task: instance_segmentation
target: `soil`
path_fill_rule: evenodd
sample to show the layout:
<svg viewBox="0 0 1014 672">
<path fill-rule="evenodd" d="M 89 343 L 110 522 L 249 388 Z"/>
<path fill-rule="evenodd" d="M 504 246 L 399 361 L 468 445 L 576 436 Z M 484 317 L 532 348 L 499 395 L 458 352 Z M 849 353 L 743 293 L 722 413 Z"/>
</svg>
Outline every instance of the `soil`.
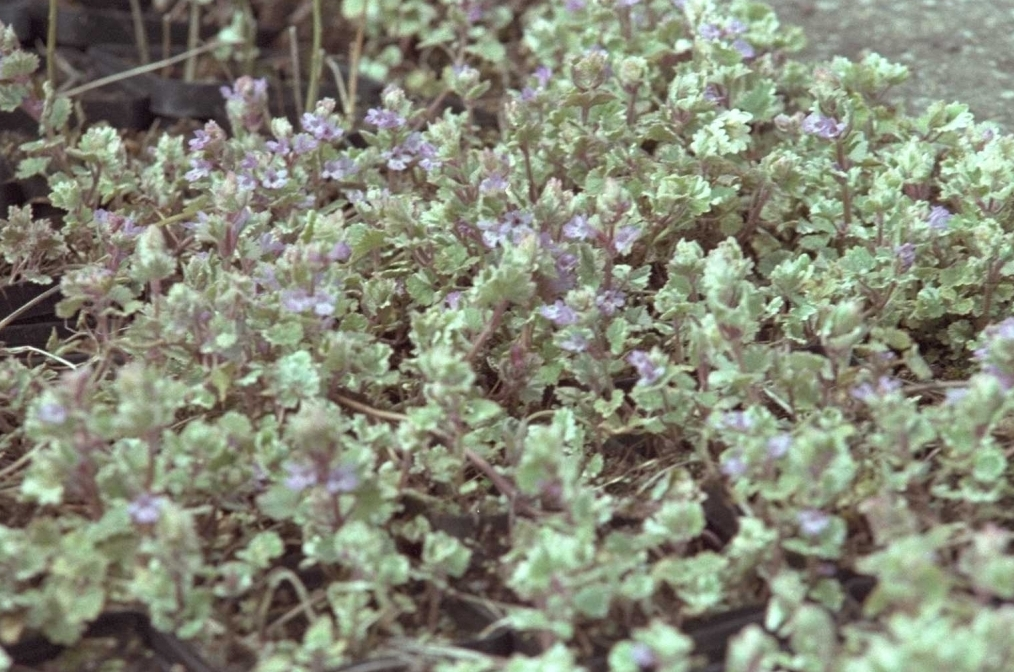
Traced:
<svg viewBox="0 0 1014 672">
<path fill-rule="evenodd" d="M 935 100 L 958 101 L 968 104 L 978 121 L 992 121 L 1008 132 L 1014 131 L 1014 54 L 1011 37 L 1014 32 L 1014 0 L 767 0 L 784 25 L 799 25 L 805 32 L 809 46 L 795 57 L 808 61 L 826 60 L 839 55 L 858 61 L 865 53 L 875 52 L 910 69 L 910 80 L 894 91 L 895 99 L 904 102 L 909 112 L 919 113 Z"/>
</svg>

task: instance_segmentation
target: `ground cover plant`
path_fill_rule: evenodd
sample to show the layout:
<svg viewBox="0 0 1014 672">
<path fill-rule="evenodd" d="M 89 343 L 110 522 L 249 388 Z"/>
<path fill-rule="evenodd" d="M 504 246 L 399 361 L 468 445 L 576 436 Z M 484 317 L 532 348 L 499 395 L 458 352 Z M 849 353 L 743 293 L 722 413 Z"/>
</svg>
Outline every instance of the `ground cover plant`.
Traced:
<svg viewBox="0 0 1014 672">
<path fill-rule="evenodd" d="M 340 5 L 360 34 L 362 71 L 398 82 L 358 116 L 345 99 L 313 102 L 296 120 L 269 117 L 265 84 L 245 75 L 223 92 L 230 124 L 126 139 L 108 126 L 71 126 L 72 100 L 55 92 L 8 29 L 0 42 L 0 108 L 26 108 L 39 120 L 39 136 L 20 147 L 19 177 L 45 176 L 60 221 L 13 206 L 0 222 L 3 282 L 59 283 L 61 317 L 74 319 L 78 334 L 49 342 L 42 359 L 8 347 L 0 360 L 0 644 L 10 650 L 30 631 L 72 646 L 111 605 L 141 610 L 156 628 L 192 645 L 213 669 L 326 670 L 370 659 L 365 669 L 513 670 L 1007 670 L 1014 664 L 1014 559 L 1010 554 L 1014 287 L 1014 142 L 955 103 L 938 103 L 915 118 L 898 113 L 887 96 L 906 71 L 876 56 L 811 65 L 790 59 L 802 40 L 761 3 L 711 0 L 569 0 L 563 3 L 362 2 Z M 709 652 L 697 626 L 714 614 L 754 614 Z M 497 632 L 511 634 L 506 649 L 458 645 Z"/>
</svg>

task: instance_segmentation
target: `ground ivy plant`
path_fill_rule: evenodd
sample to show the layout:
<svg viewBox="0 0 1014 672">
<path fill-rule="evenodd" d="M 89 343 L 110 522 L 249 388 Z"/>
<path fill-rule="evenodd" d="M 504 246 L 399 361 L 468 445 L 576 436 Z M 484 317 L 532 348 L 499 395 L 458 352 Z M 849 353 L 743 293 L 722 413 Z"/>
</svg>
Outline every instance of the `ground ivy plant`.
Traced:
<svg viewBox="0 0 1014 672">
<path fill-rule="evenodd" d="M 249 650 L 257 671 L 330 669 L 383 649 L 457 671 L 578 669 L 601 641 L 611 670 L 693 670 L 692 640 L 681 629 L 684 620 L 766 600 L 766 627 L 750 626 L 731 641 L 726 670 L 896 670 L 917 656 L 926 669 L 1001 670 L 1011 661 L 1010 447 L 1014 353 L 1013 139 L 951 102 L 905 117 L 884 97 L 908 72 L 878 56 L 805 65 L 789 58 L 803 40 L 761 3 L 738 0 L 571 0 L 494 9 L 482 2 L 344 2 L 344 15 L 366 19 L 366 67 L 395 74 L 405 58 L 397 40 L 420 39 L 424 65 L 355 121 L 327 98 L 295 120 L 270 118 L 264 81 L 242 77 L 224 92 L 230 123 L 150 137 L 137 153 L 110 127 L 70 128 L 71 104 L 32 74 L 37 65 L 6 28 L 0 41 L 0 107 L 32 112 L 41 134 L 20 147 L 19 177 L 45 176 L 61 221 L 36 217 L 30 205 L 0 214 L 0 266 L 8 283 L 60 281 L 60 316 L 77 320 L 79 336 L 51 344 L 49 364 L 30 367 L 8 352 L 0 361 L 0 443 L 4 519 L 0 528 L 0 645 L 33 628 L 68 645 L 109 604 L 143 605 L 157 627 L 193 641 L 212 658 L 230 641 Z M 439 644 L 462 638 L 439 607 L 462 596 L 485 607 L 492 621 L 532 634 L 538 653 L 505 661 Z M 850 567 L 879 581 L 857 621 L 835 625 L 847 596 L 827 575 L 835 567 Z M 440 529 L 439 517 L 469 513 L 511 521 L 497 542 Z M 728 543 L 712 544 L 707 512 L 717 488 L 742 515 Z M 460 106 L 434 114 L 421 95 L 456 96 Z M 309 568 L 324 579 L 306 586 Z"/>
</svg>

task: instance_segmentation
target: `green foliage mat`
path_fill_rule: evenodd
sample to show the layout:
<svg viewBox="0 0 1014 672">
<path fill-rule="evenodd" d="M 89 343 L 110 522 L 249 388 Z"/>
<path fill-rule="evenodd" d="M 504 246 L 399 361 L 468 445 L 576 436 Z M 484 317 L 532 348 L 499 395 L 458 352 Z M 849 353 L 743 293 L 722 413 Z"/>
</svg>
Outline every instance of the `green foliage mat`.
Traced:
<svg viewBox="0 0 1014 672">
<path fill-rule="evenodd" d="M 806 65 L 790 58 L 804 41 L 760 2 L 699 0 L 586 0 L 511 4 L 350 0 L 331 7 L 359 31 L 351 71 L 390 82 L 377 103 L 357 107 L 355 77 L 290 119 L 270 117 L 268 81 L 242 74 L 252 27 L 245 3 L 221 16 L 217 44 L 197 48 L 238 75 L 222 92 L 228 122 L 137 135 L 70 123 L 79 89 L 57 93 L 8 29 L 0 38 L 0 110 L 19 109 L 38 122 L 38 136 L 17 145 L 16 180 L 45 180 L 49 203 L 12 206 L 0 222 L 0 272 L 11 286 L 60 287 L 54 315 L 69 331 L 0 352 L 0 645 L 66 648 L 55 668 L 74 667 L 80 640 L 121 615 L 162 660 L 201 669 L 176 655 L 198 651 L 212 668 L 263 672 L 384 669 L 384 664 L 456 672 L 601 669 L 754 671 L 1009 670 L 1014 659 L 1014 558 L 1011 554 L 1011 416 L 1014 381 L 1014 141 L 955 102 L 904 115 L 886 101 L 908 71 L 878 55 Z M 307 65 L 314 76 L 342 70 L 321 56 Z M 32 300 L 0 320 L 0 334 L 25 316 Z M 311 2 L 316 29 L 327 15 Z"/>
</svg>

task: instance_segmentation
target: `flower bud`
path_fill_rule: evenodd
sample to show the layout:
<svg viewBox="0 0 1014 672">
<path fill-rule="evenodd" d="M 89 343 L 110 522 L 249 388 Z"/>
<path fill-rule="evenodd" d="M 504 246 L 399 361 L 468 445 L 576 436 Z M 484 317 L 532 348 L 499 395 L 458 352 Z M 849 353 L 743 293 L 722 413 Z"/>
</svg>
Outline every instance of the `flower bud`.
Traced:
<svg viewBox="0 0 1014 672">
<path fill-rule="evenodd" d="M 629 90 L 636 89 L 641 83 L 647 70 L 647 62 L 644 57 L 629 56 L 622 59 L 617 70 L 617 74 L 620 82 L 624 89 Z"/>
<path fill-rule="evenodd" d="M 405 101 L 405 94 L 404 90 L 396 86 L 389 86 L 382 92 L 382 100 L 384 108 L 390 110 L 400 110 Z"/>
<path fill-rule="evenodd" d="M 609 68 L 607 56 L 605 50 L 598 48 L 590 50 L 573 64 L 571 68 L 571 76 L 575 86 L 580 90 L 585 91 L 596 89 L 605 82 L 609 74 Z"/>
</svg>

